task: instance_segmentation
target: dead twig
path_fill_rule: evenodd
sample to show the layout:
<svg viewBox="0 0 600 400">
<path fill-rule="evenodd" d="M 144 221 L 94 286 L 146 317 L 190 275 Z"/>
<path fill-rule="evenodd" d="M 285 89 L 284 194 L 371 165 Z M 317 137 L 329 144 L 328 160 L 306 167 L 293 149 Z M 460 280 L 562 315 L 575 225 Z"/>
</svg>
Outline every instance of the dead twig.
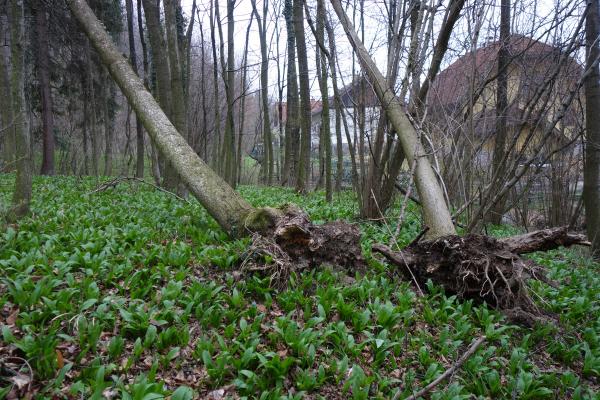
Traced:
<svg viewBox="0 0 600 400">
<path fill-rule="evenodd" d="M 115 188 L 119 183 L 129 181 L 133 181 L 145 184 L 150 186 L 162 192 L 173 196 L 179 200 L 191 205 L 192 203 L 188 200 L 174 193 L 141 178 L 135 177 L 118 177 L 104 182 L 96 188 L 88 193 L 89 195 L 105 191 L 112 188 Z"/>
<path fill-rule="evenodd" d="M 485 341 L 487 337 L 483 336 L 473 342 L 467 351 L 460 357 L 456 363 L 437 378 L 429 384 L 419 391 L 408 397 L 406 400 L 414 400 L 425 395 L 447 378 L 454 374 L 458 370 L 477 350 Z M 401 392 L 399 390 L 393 398 L 393 400 L 397 400 L 400 396 Z"/>
</svg>

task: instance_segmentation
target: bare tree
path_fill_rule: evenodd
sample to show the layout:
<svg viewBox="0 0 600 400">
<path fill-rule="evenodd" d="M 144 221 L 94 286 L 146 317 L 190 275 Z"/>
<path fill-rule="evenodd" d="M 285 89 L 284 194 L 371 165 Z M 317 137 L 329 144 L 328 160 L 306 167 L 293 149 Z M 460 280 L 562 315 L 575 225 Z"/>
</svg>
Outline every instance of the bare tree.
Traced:
<svg viewBox="0 0 600 400">
<path fill-rule="evenodd" d="M 285 155 L 284 166 L 282 176 L 282 184 L 290 186 L 295 186 L 298 172 L 300 137 L 299 106 L 299 102 L 298 79 L 296 71 L 296 38 L 294 24 L 294 8 L 291 0 L 284 0 L 284 15 L 286 23 L 287 39 L 287 57 L 288 61 L 287 76 L 287 96 L 286 113 L 285 136 Z"/>
<path fill-rule="evenodd" d="M 43 144 L 41 174 L 46 175 L 53 175 L 55 170 L 54 165 L 54 151 L 55 147 L 53 113 L 53 104 L 50 83 L 49 56 L 47 17 L 47 12 L 45 3 L 41 1 L 36 1 L 35 6 L 35 15 L 38 50 L 36 53 L 37 68 L 40 85 L 40 90 L 42 110 L 42 130 Z"/>
<path fill-rule="evenodd" d="M 263 18 L 259 14 L 256 5 L 256 0 L 252 0 L 253 13 L 256 18 L 259 31 L 261 54 L 261 76 L 260 76 L 263 123 L 263 137 L 264 155 L 261 166 L 261 170 L 263 182 L 268 185 L 272 185 L 274 172 L 273 145 L 269 108 L 268 85 L 268 59 L 267 36 L 267 31 L 266 20 L 268 8 L 268 1 L 263 1 Z"/>
<path fill-rule="evenodd" d="M 586 31 L 587 67 L 590 72 L 585 81 L 586 115 L 586 137 L 584 183 L 584 203 L 588 237 L 592 242 L 592 252 L 596 258 L 600 256 L 600 129 L 600 68 L 598 64 L 600 57 L 600 4 L 598 0 L 588 0 L 586 24 Z"/>
<path fill-rule="evenodd" d="M 305 192 L 308 188 L 310 172 L 311 134 L 311 105 L 309 81 L 308 59 L 304 27 L 304 17 L 303 4 L 304 0 L 294 0 L 293 5 L 293 14 L 294 32 L 297 52 L 300 101 L 300 126 L 301 130 L 300 139 L 300 144 L 295 189 L 299 192 Z"/>
<path fill-rule="evenodd" d="M 133 0 L 126 0 L 126 9 L 128 33 L 130 62 L 135 73 L 139 75 L 137 61 L 137 56 L 135 46 L 134 26 L 133 19 L 134 18 L 133 11 Z M 142 179 L 144 175 L 144 136 L 143 127 L 140 120 L 136 114 L 136 171 L 135 176 Z"/>
<path fill-rule="evenodd" d="M 12 201 L 12 207 L 7 216 L 9 220 L 17 219 L 29 213 L 30 204 L 32 193 L 32 163 L 30 145 L 30 133 L 27 113 L 26 109 L 27 105 L 25 97 L 25 52 L 24 47 L 26 43 L 25 36 L 25 27 L 24 4 L 23 0 L 10 0 L 8 20 L 10 29 L 11 69 L 11 94 L 13 114 L 12 130 L 14 128 L 16 168 L 15 188 Z"/>
<path fill-rule="evenodd" d="M 375 91 L 386 112 L 388 118 L 398 134 L 403 151 L 412 166 L 414 162 L 414 178 L 423 208 L 425 224 L 428 228 L 427 237 L 434 238 L 456 233 L 443 193 L 423 147 L 418 133 L 402 109 L 402 106 L 371 58 L 345 13 L 339 0 L 330 0 L 340 20 L 348 38 L 365 72 L 373 83 Z"/>
</svg>

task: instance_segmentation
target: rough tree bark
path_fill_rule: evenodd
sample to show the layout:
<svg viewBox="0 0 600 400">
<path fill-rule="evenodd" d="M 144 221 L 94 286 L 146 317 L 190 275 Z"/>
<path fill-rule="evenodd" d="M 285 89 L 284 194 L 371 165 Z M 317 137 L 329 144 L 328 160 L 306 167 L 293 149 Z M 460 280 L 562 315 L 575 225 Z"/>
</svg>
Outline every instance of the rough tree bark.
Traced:
<svg viewBox="0 0 600 400">
<path fill-rule="evenodd" d="M 318 57 L 317 66 L 317 70 L 320 70 L 319 77 L 319 84 L 322 97 L 322 118 L 320 147 L 324 147 L 324 168 L 326 197 L 326 201 L 332 202 L 332 166 L 331 143 L 330 116 L 329 97 L 328 90 L 327 67 L 326 56 L 319 47 L 317 47 Z M 324 0 L 318 0 L 317 5 L 317 25 L 316 32 L 320 43 L 325 44 L 325 9 Z"/>
<path fill-rule="evenodd" d="M 268 2 L 265 1 L 263 7 L 263 18 L 260 17 L 256 5 L 256 0 L 252 0 L 253 12 L 256 18 L 258 26 L 261 52 L 261 70 L 260 77 L 263 125 L 263 139 L 264 157 L 261 166 L 261 174 L 264 183 L 270 186 L 273 180 L 273 165 L 274 167 L 272 135 L 269 112 L 268 85 L 268 57 L 266 20 L 268 7 Z"/>
<path fill-rule="evenodd" d="M 231 186 L 235 187 L 237 182 L 236 176 L 237 170 L 235 153 L 236 155 L 235 137 L 234 111 L 235 95 L 235 65 L 234 42 L 234 12 L 235 0 L 226 0 L 227 4 L 227 62 L 224 61 L 224 39 L 222 31 L 222 24 L 218 25 L 221 44 L 221 55 L 222 77 L 224 82 L 227 106 L 223 144 L 221 151 L 221 159 L 223 163 L 223 169 L 222 174 L 225 179 Z M 216 3 L 216 15 L 220 21 L 218 3 Z"/>
<path fill-rule="evenodd" d="M 104 156 L 105 160 L 104 167 L 104 176 L 112 176 L 113 152 L 113 147 L 115 140 L 114 118 L 114 114 L 111 109 L 111 104 L 115 94 L 114 85 L 109 80 L 109 76 L 107 71 L 103 69 L 101 77 L 102 76 L 105 83 L 102 88 L 101 92 L 102 110 L 105 141 L 105 151 Z"/>
<path fill-rule="evenodd" d="M 128 33 L 130 62 L 135 73 L 138 75 L 137 56 L 135 46 L 135 42 L 133 18 L 133 0 L 126 0 L 126 9 Z M 135 176 L 142 179 L 144 175 L 144 134 L 142 124 L 136 113 L 136 171 Z"/>
<path fill-rule="evenodd" d="M 13 121 L 12 126 L 14 130 L 16 165 L 16 173 L 15 188 L 12 201 L 12 207 L 7 216 L 9 220 L 15 220 L 24 216 L 29 212 L 32 190 L 32 164 L 30 146 L 30 134 L 26 107 L 24 74 L 25 68 L 25 28 L 24 5 L 23 0 L 11 0 L 9 4 L 9 24 L 11 35 L 11 93 L 13 113 Z"/>
<path fill-rule="evenodd" d="M 178 131 L 187 138 L 187 120 L 186 103 L 184 91 L 182 66 L 182 56 L 178 42 L 176 14 L 176 6 L 172 0 L 164 0 L 163 2 L 169 63 L 170 69 L 170 83 L 172 107 L 172 112 L 171 119 Z M 171 174 L 170 180 L 168 179 L 169 185 L 181 195 L 185 195 L 183 188 L 180 188 L 179 177 L 175 174 Z M 172 170 L 168 167 L 167 171 Z"/>
<path fill-rule="evenodd" d="M 14 169 L 15 151 L 15 144 L 14 129 L 12 128 L 14 119 L 13 112 L 8 60 L 3 47 L 0 51 L 0 92 L 6 94 L 0 97 L 0 132 L 2 132 L 2 159 L 3 163 L 0 170 L 5 173 Z M 5 34 L 8 30 L 4 24 L 4 19 L 0 17 L 0 43 L 5 43 Z"/>
<path fill-rule="evenodd" d="M 156 85 L 156 91 L 160 105 L 170 119 L 173 115 L 173 109 L 172 96 L 170 84 L 170 71 L 169 67 L 167 47 L 165 43 L 165 38 L 160 18 L 160 10 L 158 6 L 158 2 L 153 0 L 143 0 L 144 13 L 146 18 L 146 24 L 150 46 L 152 63 L 154 68 Z M 168 188 L 173 189 L 177 187 L 178 178 L 172 166 L 167 162 L 165 162 L 163 173 L 163 185 Z"/>
<path fill-rule="evenodd" d="M 211 0 L 210 15 L 209 21 L 210 23 L 210 31 L 212 55 L 213 88 L 214 100 L 214 123 L 211 162 L 217 173 L 222 174 L 222 161 L 219 156 L 221 144 L 221 120 L 218 72 L 219 60 L 217 56 L 217 48 L 215 26 L 218 18 L 215 14 L 215 10 L 218 9 L 218 0 Z"/>
<path fill-rule="evenodd" d="M 55 143 L 54 139 L 53 106 L 50 82 L 49 56 L 48 33 L 46 7 L 45 3 L 38 0 L 36 4 L 35 16 L 38 47 L 38 51 L 36 55 L 37 68 L 40 85 L 40 91 L 42 110 L 42 132 L 43 144 L 41 174 L 46 175 L 53 175 L 55 170 L 54 163 L 54 155 Z"/>
<path fill-rule="evenodd" d="M 387 84 L 385 79 L 374 63 L 363 44 L 358 37 L 351 23 L 345 13 L 339 0 L 331 0 L 334 9 L 340 20 L 350 42 L 372 84 L 381 103 L 384 107 L 389 120 L 397 133 L 404 153 L 410 164 L 416 163 L 414 175 L 414 179 L 422 204 L 425 224 L 428 228 L 427 237 L 431 239 L 443 236 L 456 234 L 449 210 L 444 198 L 443 192 L 438 182 L 416 130 L 404 112 L 400 103 L 393 91 Z"/>
<path fill-rule="evenodd" d="M 301 193 L 306 191 L 310 182 L 311 142 L 311 111 L 310 88 L 308 62 L 304 26 L 304 17 L 303 6 L 304 0 L 294 0 L 293 5 L 293 19 L 297 53 L 298 65 L 298 74 L 300 89 L 300 125 L 301 129 L 297 176 L 295 185 L 296 191 Z"/>
<path fill-rule="evenodd" d="M 287 101 L 285 131 L 285 156 L 282 177 L 282 185 L 295 186 L 298 166 L 300 134 L 299 119 L 299 108 L 298 85 L 296 67 L 296 41 L 293 20 L 293 7 L 292 0 L 285 0 L 283 13 L 286 21 L 287 43 L 288 62 L 287 75 Z"/>
<path fill-rule="evenodd" d="M 586 20 L 586 32 L 587 66 L 592 69 L 585 82 L 586 114 L 586 138 L 584 180 L 584 195 L 585 213 L 588 236 L 592 243 L 592 253 L 596 258 L 600 258 L 600 134 L 600 67 L 598 63 L 600 56 L 600 2 L 596 0 L 588 0 L 588 12 Z"/>
</svg>

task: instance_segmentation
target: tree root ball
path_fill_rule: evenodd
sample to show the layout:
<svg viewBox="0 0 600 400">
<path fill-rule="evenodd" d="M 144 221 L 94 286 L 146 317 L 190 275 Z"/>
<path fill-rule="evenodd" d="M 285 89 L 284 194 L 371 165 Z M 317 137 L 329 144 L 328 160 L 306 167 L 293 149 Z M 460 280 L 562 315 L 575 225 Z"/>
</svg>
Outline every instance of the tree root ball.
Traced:
<svg viewBox="0 0 600 400">
<path fill-rule="evenodd" d="M 442 286 L 447 293 L 454 294 L 463 299 L 474 299 L 478 302 L 486 302 L 501 311 L 512 321 L 527 326 L 533 326 L 535 323 L 551 319 L 552 315 L 538 307 L 531 298 L 526 284 L 529 279 L 539 280 L 555 286 L 546 276 L 542 268 L 531 261 L 524 259 L 515 252 L 516 241 L 504 241 L 481 235 L 469 235 L 462 237 L 452 235 L 429 241 L 425 241 L 414 244 L 397 253 L 388 247 L 380 244 L 373 245 L 373 250 L 382 254 L 390 261 L 400 267 L 400 273 L 420 286 L 430 280 L 436 284 Z"/>
<path fill-rule="evenodd" d="M 264 274 L 270 274 L 274 279 L 275 286 L 284 286 L 290 272 L 294 270 L 300 270 L 328 265 L 339 267 L 353 271 L 360 270 L 364 271 L 366 267 L 360 243 L 360 231 L 357 225 L 339 221 L 318 225 L 311 223 L 307 215 L 294 205 L 287 204 L 276 209 L 268 208 L 260 209 L 246 218 L 246 227 L 252 226 L 254 230 L 252 244 L 242 257 L 241 270 L 248 272 L 260 272 Z"/>
</svg>

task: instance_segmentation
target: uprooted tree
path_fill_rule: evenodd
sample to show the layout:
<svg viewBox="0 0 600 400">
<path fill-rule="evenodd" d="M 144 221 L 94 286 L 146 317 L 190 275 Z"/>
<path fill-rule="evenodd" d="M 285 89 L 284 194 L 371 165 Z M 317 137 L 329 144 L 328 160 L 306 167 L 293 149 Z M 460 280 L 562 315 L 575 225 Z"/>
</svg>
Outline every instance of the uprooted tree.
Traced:
<svg viewBox="0 0 600 400">
<path fill-rule="evenodd" d="M 527 279 L 537 279 L 552 284 L 544 275 L 541 268 L 521 258 L 520 254 L 575 244 L 586 244 L 585 236 L 568 233 L 566 229 L 546 230 L 502 240 L 473 235 L 462 237 L 457 236 L 441 189 L 416 130 L 356 34 L 338 0 L 330 0 L 363 67 L 369 77 L 393 127 L 397 131 L 401 146 L 409 162 L 415 164 L 414 177 L 421 201 L 427 233 L 426 240 L 412 244 L 399 252 L 382 245 L 376 245 L 372 248 L 400 267 L 401 273 L 414 280 L 417 285 L 422 285 L 429 279 L 461 297 L 487 301 L 518 321 L 528 325 L 543 315 L 530 298 L 526 286 Z M 263 268 L 286 275 L 290 268 L 310 268 L 325 263 L 352 269 L 364 267 L 360 243 L 360 232 L 358 226 L 338 221 L 322 225 L 313 225 L 305 213 L 295 206 L 287 205 L 276 208 L 254 208 L 203 162 L 176 129 L 115 45 L 85 0 L 67 0 L 68 5 L 99 54 L 101 59 L 139 117 L 151 138 L 165 159 L 169 160 L 190 191 L 222 228 L 232 236 L 255 235 L 251 254 L 267 253 L 275 257 L 274 265 Z M 262 269 L 252 261 L 250 271 Z"/>
</svg>

